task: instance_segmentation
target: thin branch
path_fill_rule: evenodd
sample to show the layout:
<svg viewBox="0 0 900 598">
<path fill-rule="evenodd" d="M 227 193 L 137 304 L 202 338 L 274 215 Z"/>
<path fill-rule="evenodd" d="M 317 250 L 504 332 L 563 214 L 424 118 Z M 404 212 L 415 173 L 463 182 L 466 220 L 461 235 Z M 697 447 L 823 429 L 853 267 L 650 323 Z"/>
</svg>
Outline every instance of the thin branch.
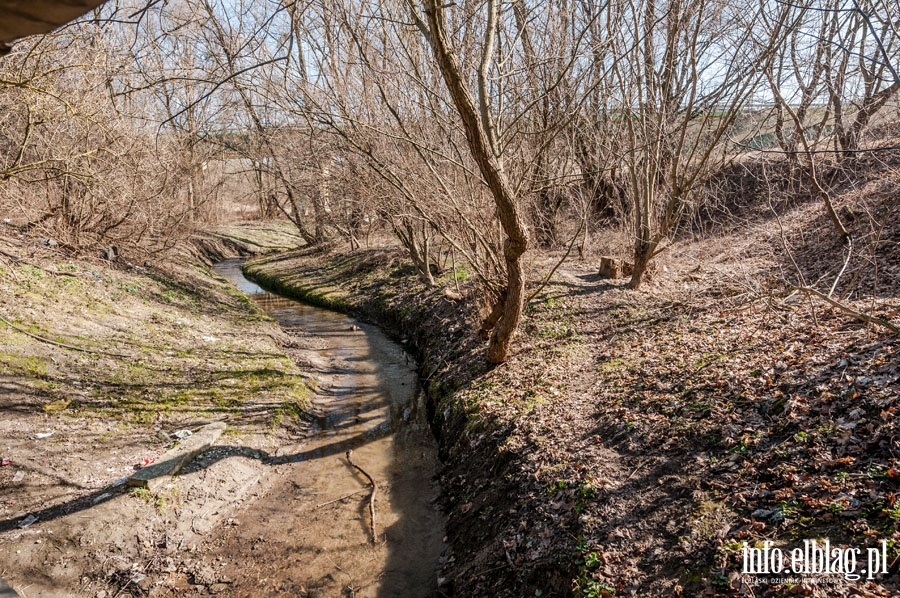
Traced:
<svg viewBox="0 0 900 598">
<path fill-rule="evenodd" d="M 348 450 L 345 454 L 347 460 L 349 464 L 363 474 L 369 481 L 372 485 L 371 492 L 369 498 L 369 508 L 371 520 L 372 543 L 377 543 L 377 534 L 375 508 L 375 496 L 378 489 L 377 483 L 371 475 L 359 466 L 354 463 L 351 458 L 352 450 Z"/>
</svg>

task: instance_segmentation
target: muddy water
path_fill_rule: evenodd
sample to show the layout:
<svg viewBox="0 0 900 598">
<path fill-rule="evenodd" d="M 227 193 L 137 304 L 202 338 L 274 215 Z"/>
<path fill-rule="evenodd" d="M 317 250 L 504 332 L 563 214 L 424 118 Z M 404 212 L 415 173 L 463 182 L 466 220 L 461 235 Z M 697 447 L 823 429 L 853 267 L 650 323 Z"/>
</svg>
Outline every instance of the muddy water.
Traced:
<svg viewBox="0 0 900 598">
<path fill-rule="evenodd" d="M 267 495 L 235 516 L 239 523 L 215 550 L 228 565 L 231 595 L 420 597 L 433 595 L 437 587 L 436 571 L 442 547 L 442 516 L 434 505 L 438 490 L 433 480 L 437 465 L 435 442 L 430 432 L 412 358 L 378 329 L 336 313 L 301 304 L 263 291 L 242 275 L 238 259 L 217 264 L 215 270 L 257 301 L 266 312 L 299 338 L 301 366 L 317 380 L 313 405 L 317 423 L 312 434 L 298 445 L 279 448 L 273 461 L 280 477 Z M 348 464 L 344 453 L 351 449 L 353 461 L 374 477 L 379 486 L 376 496 L 376 543 L 372 544 L 368 480 Z M 351 494 L 351 498 L 324 504 Z"/>
</svg>

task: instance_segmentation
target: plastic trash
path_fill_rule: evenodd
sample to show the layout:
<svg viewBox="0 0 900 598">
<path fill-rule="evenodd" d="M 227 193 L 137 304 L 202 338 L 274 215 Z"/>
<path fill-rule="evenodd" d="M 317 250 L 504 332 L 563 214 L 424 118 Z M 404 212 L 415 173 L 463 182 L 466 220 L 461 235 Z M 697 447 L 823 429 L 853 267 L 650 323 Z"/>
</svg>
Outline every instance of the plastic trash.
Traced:
<svg viewBox="0 0 900 598">
<path fill-rule="evenodd" d="M 44 439 L 53 436 L 54 432 L 53 431 L 49 431 L 49 432 L 40 433 L 36 433 L 35 436 L 38 439 Z"/>
<path fill-rule="evenodd" d="M 29 514 L 26 518 L 21 521 L 18 526 L 19 528 L 23 529 L 29 526 L 38 521 L 38 519 L 35 515 Z"/>
<path fill-rule="evenodd" d="M 171 435 L 179 440 L 183 440 L 191 436 L 192 432 L 189 430 L 184 429 L 176 432 Z"/>
<path fill-rule="evenodd" d="M 0 466 L 7 466 L 11 463 L 10 459 L 6 457 L 2 457 L 1 459 L 0 457 Z"/>
</svg>

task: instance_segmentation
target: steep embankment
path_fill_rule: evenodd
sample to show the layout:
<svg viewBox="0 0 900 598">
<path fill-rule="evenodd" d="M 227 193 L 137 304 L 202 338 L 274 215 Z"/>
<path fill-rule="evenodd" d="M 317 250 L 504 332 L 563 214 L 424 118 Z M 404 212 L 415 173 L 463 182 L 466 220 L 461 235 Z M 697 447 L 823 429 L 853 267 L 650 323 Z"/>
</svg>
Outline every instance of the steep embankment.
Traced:
<svg viewBox="0 0 900 598">
<path fill-rule="evenodd" d="M 470 301 L 454 302 L 437 289 L 424 289 L 398 251 L 333 252 L 324 256 L 301 250 L 249 263 L 247 272 L 263 284 L 293 297 L 374 320 L 411 342 L 422 356 L 422 379 L 431 394 L 445 465 L 443 483 L 450 554 L 444 569 L 446 593 L 461 596 L 576 596 L 819 595 L 896 595 L 900 480 L 894 413 L 900 406 L 900 342 L 897 335 L 818 301 L 775 292 L 787 282 L 777 275 L 790 258 L 813 270 L 810 232 L 831 239 L 814 206 L 801 206 L 777 222 L 759 220 L 744 233 L 674 246 L 656 277 L 641 292 L 626 291 L 623 281 L 599 280 L 589 264 L 569 263 L 528 308 L 510 362 L 489 371 L 483 366 L 483 348 L 474 338 L 476 319 Z M 886 541 L 891 573 L 857 580 L 843 576 L 749 587 L 756 576 L 742 575 L 742 548 L 772 540 L 787 551 L 812 538 L 829 538 L 833 544 L 865 550 Z M 900 301 L 883 294 L 846 303 L 855 309 L 896 320 Z M 807 244 L 797 256 L 785 255 L 785 247 L 800 238 Z M 873 216 L 890 217 L 889 205 L 879 205 Z M 869 221 L 858 220 L 860 239 Z"/>
<path fill-rule="evenodd" d="M 170 586 L 209 585 L 218 582 L 214 572 L 197 570 L 185 550 L 194 547 L 232 510 L 251 497 L 265 492 L 269 469 L 261 458 L 307 427 L 299 417 L 309 395 L 304 377 L 284 348 L 289 338 L 244 296 L 203 267 L 194 248 L 186 246 L 163 259 L 126 253 L 113 263 L 86 255 L 73 256 L 9 226 L 0 225 L 0 455 L 0 576 L 29 595 L 146 595 L 152 585 L 157 593 Z M 119 481 L 166 451 L 185 431 L 195 431 L 210 421 L 225 421 L 229 427 L 213 448 L 184 475 L 159 489 L 126 491 Z M 253 249 L 233 238 L 226 242 L 250 254 Z M 273 245 L 284 248 L 288 233 Z"/>
</svg>

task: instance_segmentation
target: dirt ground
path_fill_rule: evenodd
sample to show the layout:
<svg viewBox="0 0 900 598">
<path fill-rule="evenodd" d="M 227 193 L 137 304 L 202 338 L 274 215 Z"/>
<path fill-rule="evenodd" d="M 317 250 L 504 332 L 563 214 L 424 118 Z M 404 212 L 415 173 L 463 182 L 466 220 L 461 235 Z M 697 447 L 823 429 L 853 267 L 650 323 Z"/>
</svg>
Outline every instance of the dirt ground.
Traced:
<svg viewBox="0 0 900 598">
<path fill-rule="evenodd" d="M 277 477 L 263 459 L 283 445 L 301 441 L 311 427 L 302 417 L 311 397 L 308 380 L 284 349 L 291 339 L 245 298 L 187 254 L 172 261 L 135 266 L 123 259 L 114 265 L 90 256 L 71 257 L 13 229 L 0 234 L 0 412 L 0 554 L 0 575 L 22 596 L 147 595 L 155 583 L 154 574 L 182 572 L 186 581 L 194 579 L 192 559 L 185 559 L 229 514 L 270 491 Z M 229 428 L 213 450 L 203 456 L 209 463 L 154 492 L 127 490 L 121 480 L 161 455 L 184 430 L 195 431 L 210 421 L 226 421 Z"/>
</svg>

